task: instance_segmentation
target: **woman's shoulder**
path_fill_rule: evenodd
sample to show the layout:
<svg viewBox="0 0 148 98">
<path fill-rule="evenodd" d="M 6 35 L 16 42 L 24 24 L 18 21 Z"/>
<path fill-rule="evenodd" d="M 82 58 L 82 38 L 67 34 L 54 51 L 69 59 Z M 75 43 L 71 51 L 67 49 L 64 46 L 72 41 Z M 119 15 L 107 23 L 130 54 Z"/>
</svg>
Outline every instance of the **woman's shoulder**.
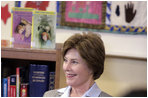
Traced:
<svg viewBox="0 0 148 98">
<path fill-rule="evenodd" d="M 44 97 L 59 97 L 63 94 L 59 92 L 58 93 L 57 89 L 53 90 L 50 90 L 45 92 L 43 96 Z"/>
</svg>

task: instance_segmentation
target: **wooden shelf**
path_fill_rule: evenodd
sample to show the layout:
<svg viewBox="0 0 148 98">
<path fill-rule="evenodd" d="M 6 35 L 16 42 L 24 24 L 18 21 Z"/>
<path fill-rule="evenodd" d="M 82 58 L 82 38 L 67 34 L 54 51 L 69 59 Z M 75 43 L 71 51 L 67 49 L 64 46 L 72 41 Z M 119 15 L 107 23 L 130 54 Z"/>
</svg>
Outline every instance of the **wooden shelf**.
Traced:
<svg viewBox="0 0 148 98">
<path fill-rule="evenodd" d="M 32 60 L 36 60 L 49 61 L 56 61 L 56 53 L 58 49 L 61 49 L 61 44 L 56 44 L 56 47 L 58 48 L 54 49 L 34 49 L 20 48 L 16 48 L 2 47 L 1 50 L 1 58 L 5 58 L 18 59 Z"/>
<path fill-rule="evenodd" d="M 1 57 L 4 58 L 19 59 L 31 60 L 35 60 L 50 61 L 56 61 L 56 50 L 41 50 L 37 49 L 39 50 L 35 49 L 26 49 L 22 48 L 24 49 L 20 48 L 1 48 Z"/>
<path fill-rule="evenodd" d="M 1 47 L 1 58 L 17 59 L 30 60 L 45 61 L 54 61 L 56 62 L 55 77 L 55 89 L 59 88 L 60 69 L 61 61 L 61 50 L 62 44 L 58 44 L 57 42 L 56 47 L 56 49 L 35 49 L 19 48 L 15 48 L 5 47 Z"/>
</svg>

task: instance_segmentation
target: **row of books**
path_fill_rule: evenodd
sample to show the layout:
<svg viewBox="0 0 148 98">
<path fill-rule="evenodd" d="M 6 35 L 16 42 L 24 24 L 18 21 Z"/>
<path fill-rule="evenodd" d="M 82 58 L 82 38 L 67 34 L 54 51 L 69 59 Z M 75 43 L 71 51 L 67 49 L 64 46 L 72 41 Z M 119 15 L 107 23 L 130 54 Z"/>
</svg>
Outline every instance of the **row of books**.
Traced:
<svg viewBox="0 0 148 98">
<path fill-rule="evenodd" d="M 43 95 L 46 91 L 54 89 L 55 79 L 55 72 L 50 71 L 50 69 L 48 65 L 31 64 L 29 65 L 31 66 L 27 67 L 21 66 L 16 68 L 16 74 L 8 76 L 8 77 L 2 79 L 2 97 L 42 97 Z"/>
<path fill-rule="evenodd" d="M 25 8 L 16 7 L 12 8 L 11 18 L 12 20 L 12 27 L 11 38 L 10 43 L 11 47 L 18 48 L 35 48 L 54 49 L 55 47 L 55 38 L 56 20 L 56 12 L 44 11 L 34 10 L 36 9 L 30 8 Z"/>
</svg>

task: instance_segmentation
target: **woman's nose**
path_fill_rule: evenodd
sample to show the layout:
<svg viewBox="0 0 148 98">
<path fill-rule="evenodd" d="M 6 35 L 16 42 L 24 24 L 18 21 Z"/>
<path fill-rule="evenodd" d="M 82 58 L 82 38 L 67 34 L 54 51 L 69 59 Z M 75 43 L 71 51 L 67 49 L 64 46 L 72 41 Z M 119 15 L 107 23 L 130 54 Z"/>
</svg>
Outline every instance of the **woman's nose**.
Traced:
<svg viewBox="0 0 148 98">
<path fill-rule="evenodd" d="M 68 62 L 64 63 L 63 67 L 65 71 L 67 71 L 71 70 L 70 63 L 71 62 Z"/>
</svg>

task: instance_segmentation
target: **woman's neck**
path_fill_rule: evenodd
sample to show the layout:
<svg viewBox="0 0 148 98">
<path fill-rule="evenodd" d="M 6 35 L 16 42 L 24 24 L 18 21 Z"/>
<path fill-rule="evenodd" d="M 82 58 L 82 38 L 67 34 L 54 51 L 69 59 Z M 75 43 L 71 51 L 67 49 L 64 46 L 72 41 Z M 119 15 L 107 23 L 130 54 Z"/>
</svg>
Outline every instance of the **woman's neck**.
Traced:
<svg viewBox="0 0 148 98">
<path fill-rule="evenodd" d="M 92 88 L 91 87 L 94 83 L 94 79 L 93 81 L 89 81 L 85 83 L 82 85 L 74 87 L 72 87 L 70 95 L 70 97 L 80 97 L 88 90 L 90 89 L 88 88 Z"/>
</svg>

